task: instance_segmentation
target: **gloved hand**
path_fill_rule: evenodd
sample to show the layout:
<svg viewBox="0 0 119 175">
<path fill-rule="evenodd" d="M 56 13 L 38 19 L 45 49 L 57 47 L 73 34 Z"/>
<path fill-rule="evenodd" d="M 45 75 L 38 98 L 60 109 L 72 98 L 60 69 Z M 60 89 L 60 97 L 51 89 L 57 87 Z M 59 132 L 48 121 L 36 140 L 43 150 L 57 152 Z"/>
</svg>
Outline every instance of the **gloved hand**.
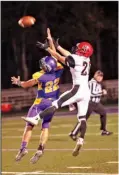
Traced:
<svg viewBox="0 0 119 175">
<path fill-rule="evenodd" d="M 45 43 L 40 43 L 42 42 L 37 41 L 36 46 L 40 48 L 41 49 L 42 49 L 46 50 L 49 46 L 49 41 L 48 43 L 46 39 Z"/>
<path fill-rule="evenodd" d="M 53 38 L 53 40 L 54 43 L 56 50 L 59 45 L 59 38 L 58 37 L 55 41 Z"/>
</svg>

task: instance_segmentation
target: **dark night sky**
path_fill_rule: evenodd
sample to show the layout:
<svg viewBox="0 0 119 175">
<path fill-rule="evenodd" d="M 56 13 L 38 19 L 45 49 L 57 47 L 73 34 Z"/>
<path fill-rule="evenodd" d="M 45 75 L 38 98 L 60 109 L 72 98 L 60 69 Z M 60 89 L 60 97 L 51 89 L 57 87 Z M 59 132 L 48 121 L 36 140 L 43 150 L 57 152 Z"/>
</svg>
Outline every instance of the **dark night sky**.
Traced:
<svg viewBox="0 0 119 175">
<path fill-rule="evenodd" d="M 17 68 L 14 63 L 14 57 L 12 45 L 11 43 L 12 35 L 15 35 L 14 30 L 18 31 L 16 35 L 17 39 L 17 43 L 18 42 L 19 32 L 23 32 L 24 29 L 20 29 L 16 22 L 20 17 L 23 13 L 23 9 L 22 6 L 23 6 L 25 2 L 21 3 L 19 7 L 18 4 L 20 2 L 8 2 L 4 2 L 2 1 L 1 7 L 1 11 L 2 17 L 1 15 L 2 25 L 1 29 L 2 39 L 2 58 L 1 56 L 2 64 L 2 77 L 2 88 L 6 88 L 11 87 L 10 78 L 10 76 L 15 75 L 16 75 L 16 70 Z M 57 19 L 59 23 L 59 24 L 63 24 L 66 20 L 70 21 L 70 17 L 75 19 L 72 20 L 74 21 L 73 26 L 75 23 L 76 18 L 71 16 L 69 10 L 71 6 L 71 4 L 77 3 L 79 2 L 57 2 L 62 5 L 66 7 L 66 11 L 64 7 L 63 15 L 59 16 L 58 12 L 62 10 L 58 6 L 59 10 L 54 15 L 53 12 L 56 6 L 57 9 L 57 3 L 52 1 L 50 2 L 32 2 L 34 1 L 30 2 L 29 11 L 29 13 L 31 9 L 33 15 L 37 17 L 38 18 L 40 18 L 40 4 L 51 4 L 53 10 L 49 10 L 46 6 L 46 10 L 48 15 L 48 19 L 50 19 L 49 23 L 52 29 L 54 35 L 61 38 L 61 43 L 63 43 L 65 47 L 66 48 L 70 48 L 75 40 L 79 37 L 76 33 L 76 35 L 72 40 L 72 38 L 68 36 L 70 41 L 69 43 L 66 43 L 65 39 L 64 39 L 66 34 L 67 33 L 65 32 L 70 30 L 65 28 L 63 29 L 59 27 L 61 26 L 55 25 L 55 19 L 57 24 Z M 116 79 L 117 77 L 117 71 L 118 69 L 117 64 L 117 60 L 118 56 L 117 55 L 118 51 L 117 46 L 118 42 L 115 36 L 118 29 L 117 28 L 115 33 L 109 30 L 103 30 L 100 35 L 101 39 L 102 54 L 103 70 L 105 74 L 105 79 Z M 118 19 L 118 2 L 116 1 L 102 1 L 98 2 L 97 1 L 98 7 L 101 7 L 104 11 L 104 15 L 106 19 L 107 17 L 112 20 L 116 20 L 116 25 L 117 27 Z M 31 54 L 28 60 L 27 59 L 29 70 L 29 78 L 30 78 L 33 72 L 38 70 L 38 62 L 39 58 L 37 49 L 34 47 L 32 42 L 27 44 L 28 46 L 27 53 L 31 52 Z M 29 32 L 27 37 L 32 38 L 32 32 L 34 33 L 36 29 L 39 33 L 41 29 L 37 27 L 40 23 L 38 22 L 34 27 L 34 31 L 32 27 L 32 31 L 31 33 L 29 29 L 28 33 Z M 36 60 L 31 63 L 29 60 L 31 58 Z M 116 69 L 114 70 L 116 71 L 112 70 L 111 71 L 107 70 L 107 67 L 111 69 Z M 112 58 L 115 58 L 115 62 L 114 59 L 110 60 L 111 58 L 110 54 L 112 54 Z M 38 39 L 43 37 L 42 36 L 40 32 L 40 34 Z M 108 52 L 112 49 L 113 54 Z M 114 64 L 114 66 L 110 67 L 110 64 Z M 34 4 L 38 4 L 35 7 L 34 9 Z M 61 82 L 65 83 L 65 79 Z M 34 43 L 36 41 L 34 36 Z M 6 74 L 4 74 L 5 69 L 6 70 Z M 10 22 L 14 23 L 13 24 L 12 26 Z M 13 21 L 11 20 L 13 15 Z M 37 38 L 37 33 L 36 35 L 36 40 Z M 42 24 L 43 20 L 41 20 Z M 63 34 L 64 32 L 64 36 L 62 36 Z M 84 20 L 83 18 L 82 21 Z"/>
</svg>

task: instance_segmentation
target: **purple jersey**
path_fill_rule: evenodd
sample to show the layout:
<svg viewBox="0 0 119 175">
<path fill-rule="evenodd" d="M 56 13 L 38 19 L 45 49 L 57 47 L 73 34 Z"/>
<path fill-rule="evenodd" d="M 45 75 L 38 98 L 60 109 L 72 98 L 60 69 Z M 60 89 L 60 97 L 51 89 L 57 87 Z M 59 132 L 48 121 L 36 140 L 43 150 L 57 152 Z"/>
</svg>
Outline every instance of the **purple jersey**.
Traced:
<svg viewBox="0 0 119 175">
<path fill-rule="evenodd" d="M 39 113 L 39 112 L 44 110 L 50 106 L 52 105 L 52 101 L 58 99 L 59 95 L 59 83 L 61 75 L 63 71 L 63 66 L 59 63 L 57 63 L 57 71 L 54 71 L 56 72 L 49 74 L 51 73 L 46 73 L 42 70 L 33 74 L 33 79 L 37 80 L 38 82 L 38 86 L 37 95 L 35 100 L 34 103 L 29 110 L 28 114 L 26 115 L 29 117 L 33 117 Z M 53 114 L 47 117 L 47 119 L 43 119 L 42 126 L 42 128 L 49 128 L 49 125 L 53 116 Z M 32 126 L 34 126 L 29 123 L 26 124 Z"/>
<path fill-rule="evenodd" d="M 38 85 L 37 96 L 35 101 L 34 104 L 39 104 L 43 98 L 47 99 L 49 98 L 54 99 L 58 99 L 59 95 L 59 84 L 61 75 L 63 71 L 63 66 L 59 63 L 58 62 L 57 69 L 54 73 L 47 73 L 42 70 L 33 74 L 33 79 L 36 79 L 38 81 Z"/>
</svg>

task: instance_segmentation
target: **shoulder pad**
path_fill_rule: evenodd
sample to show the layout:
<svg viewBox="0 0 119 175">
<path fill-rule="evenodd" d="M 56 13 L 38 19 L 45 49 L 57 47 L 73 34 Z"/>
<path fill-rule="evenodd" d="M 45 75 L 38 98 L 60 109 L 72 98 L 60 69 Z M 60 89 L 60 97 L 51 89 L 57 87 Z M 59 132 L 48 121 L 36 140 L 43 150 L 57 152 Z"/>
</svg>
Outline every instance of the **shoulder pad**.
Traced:
<svg viewBox="0 0 119 175">
<path fill-rule="evenodd" d="M 32 76 L 33 79 L 37 79 L 41 77 L 45 72 L 42 70 L 41 71 L 34 73 Z"/>
</svg>

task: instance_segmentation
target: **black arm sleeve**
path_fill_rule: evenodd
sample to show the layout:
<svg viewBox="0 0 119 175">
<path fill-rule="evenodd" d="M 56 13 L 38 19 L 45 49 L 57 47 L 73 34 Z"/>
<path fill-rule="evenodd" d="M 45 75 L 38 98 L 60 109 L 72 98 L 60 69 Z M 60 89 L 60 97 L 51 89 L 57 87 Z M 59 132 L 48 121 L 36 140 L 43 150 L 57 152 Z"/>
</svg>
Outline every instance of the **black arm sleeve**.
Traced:
<svg viewBox="0 0 119 175">
<path fill-rule="evenodd" d="M 72 56 L 67 56 L 65 60 L 65 64 L 69 67 L 70 67 L 74 68 L 75 66 L 75 62 Z"/>
</svg>

